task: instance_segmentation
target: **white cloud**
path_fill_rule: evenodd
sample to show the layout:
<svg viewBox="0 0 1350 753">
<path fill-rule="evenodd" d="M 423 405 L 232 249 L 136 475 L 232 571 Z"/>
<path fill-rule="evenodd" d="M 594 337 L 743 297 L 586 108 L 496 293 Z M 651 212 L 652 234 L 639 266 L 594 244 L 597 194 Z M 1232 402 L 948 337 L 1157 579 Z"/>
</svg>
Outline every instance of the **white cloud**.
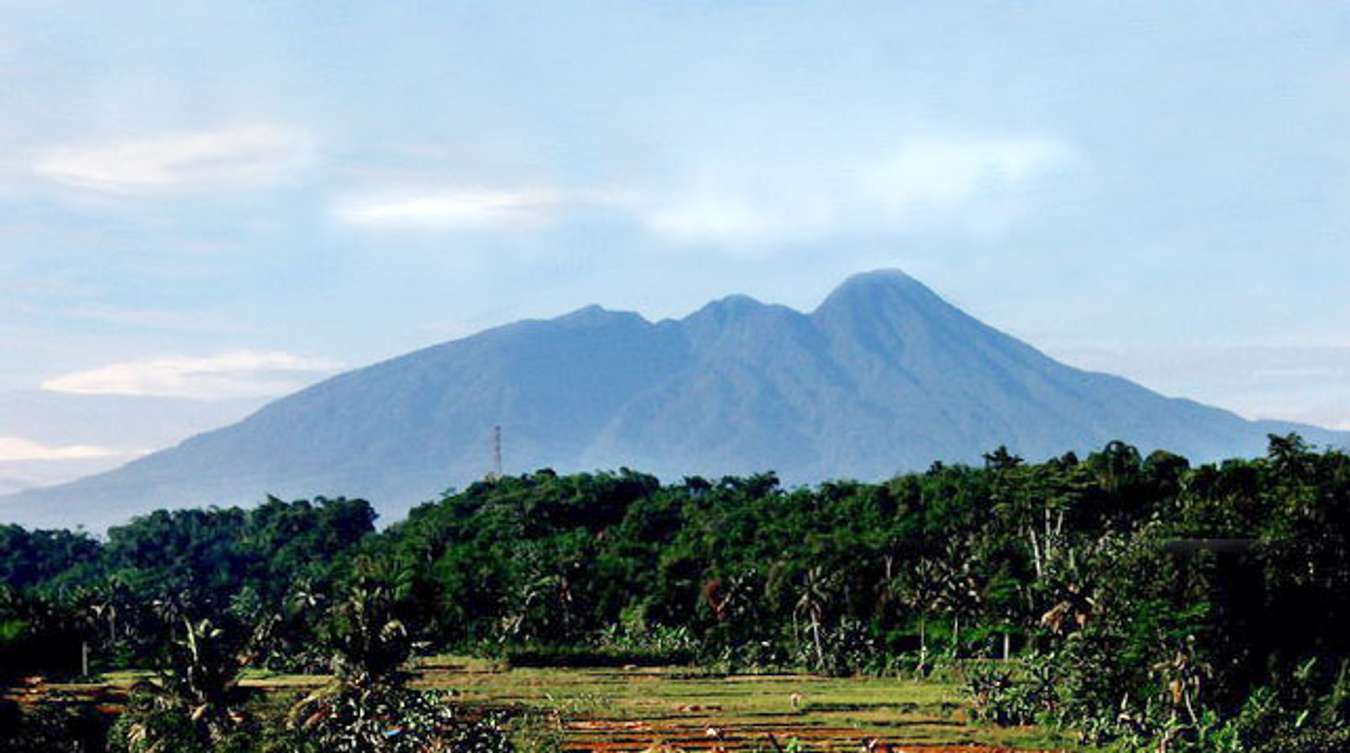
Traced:
<svg viewBox="0 0 1350 753">
<path fill-rule="evenodd" d="M 697 196 L 647 208 L 640 216 L 647 228 L 658 235 L 678 240 L 693 241 L 704 239 L 719 239 L 736 242 L 754 240 L 772 232 L 776 224 L 774 214 L 762 206 L 756 207 L 730 196 Z"/>
<path fill-rule="evenodd" d="M 113 457 L 126 454 L 111 448 L 87 445 L 75 445 L 53 446 L 18 437 L 0 436 L 0 462 L 27 461 L 63 461 Z"/>
<path fill-rule="evenodd" d="M 510 191 L 483 189 L 462 189 L 391 199 L 369 199 L 349 202 L 338 208 L 336 213 L 339 219 L 349 224 L 374 227 L 417 227 L 447 229 L 482 227 L 533 226 L 546 219 L 559 203 L 560 197 L 553 191 L 534 189 Z"/>
<path fill-rule="evenodd" d="M 67 185 L 114 193 L 154 192 L 175 189 L 197 189 L 224 184 L 254 184 L 275 181 L 307 162 L 311 144 L 306 134 L 294 129 L 265 125 L 259 125 L 188 133 L 163 134 L 147 138 L 96 145 L 67 145 L 48 150 L 38 155 L 31 164 L 32 172 L 37 176 Z"/>
<path fill-rule="evenodd" d="M 851 149 L 845 157 L 821 154 L 781 154 L 754 149 L 711 155 L 663 182 L 564 192 L 532 187 L 505 189 L 474 188 L 386 194 L 355 198 L 336 204 L 333 214 L 343 223 L 373 228 L 506 229 L 537 226 L 565 210 L 616 210 L 631 216 L 654 237 L 678 244 L 714 244 L 750 251 L 769 244 L 812 240 L 843 232 L 904 232 L 931 226 L 979 231 L 1004 227 L 1023 208 L 1017 194 L 1034 181 L 1074 161 L 1076 151 L 1061 141 L 1044 137 L 983 138 L 917 138 L 865 152 Z"/>
<path fill-rule="evenodd" d="M 1058 141 L 1042 138 L 996 138 L 948 141 L 932 140 L 904 145 L 867 175 L 866 190 L 895 215 L 917 206 L 958 207 L 980 196 L 1013 188 L 1066 163 L 1073 158 L 1073 150 Z"/>
<path fill-rule="evenodd" d="M 41 383 L 42 390 L 79 394 L 107 394 L 218 399 L 279 395 L 292 392 L 339 368 L 339 364 L 326 359 L 302 357 L 283 352 L 242 350 L 205 357 L 170 356 L 115 364 L 56 377 Z"/>
<path fill-rule="evenodd" d="M 1019 138 L 917 139 L 872 155 L 835 160 L 813 159 L 800 155 L 762 156 L 748 161 L 714 160 L 718 168 L 692 171 L 680 185 L 630 198 L 624 203 L 651 233 L 678 243 L 754 245 L 811 240 L 840 232 L 907 232 L 932 226 L 982 232 L 1001 229 L 1025 207 L 1018 194 L 1029 184 L 1075 161 L 1075 151 L 1061 141 L 1040 137 Z"/>
</svg>

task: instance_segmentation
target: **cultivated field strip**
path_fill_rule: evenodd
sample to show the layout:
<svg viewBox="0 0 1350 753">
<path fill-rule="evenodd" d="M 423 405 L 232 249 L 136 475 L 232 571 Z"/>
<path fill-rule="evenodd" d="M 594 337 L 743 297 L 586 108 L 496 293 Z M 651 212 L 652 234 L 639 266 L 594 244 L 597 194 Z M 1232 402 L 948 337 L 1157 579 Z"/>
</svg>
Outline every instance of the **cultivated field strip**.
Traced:
<svg viewBox="0 0 1350 753">
<path fill-rule="evenodd" d="M 790 750 L 860 753 L 872 741 L 874 753 L 991 753 L 1069 749 L 1064 742 L 1035 729 L 1002 729 L 970 723 L 960 689 L 944 683 L 893 678 L 831 678 L 809 675 L 726 675 L 695 672 L 683 668 L 567 669 L 501 668 L 481 660 L 436 658 L 417 663 L 414 686 L 449 692 L 456 703 L 480 710 L 532 709 L 560 733 L 563 749 L 575 753 L 711 753 Z M 143 672 L 116 673 L 95 684 L 39 684 L 9 689 L 6 694 L 20 702 L 90 703 L 105 713 L 119 714 L 131 685 L 151 675 Z M 241 683 L 259 690 L 283 704 L 330 681 L 327 676 L 252 674 Z"/>
<path fill-rule="evenodd" d="M 1026 729 L 1003 730 L 969 723 L 961 690 L 950 685 L 893 678 L 831 678 L 808 675 L 719 675 L 670 668 L 648 669 L 516 669 L 502 673 L 463 665 L 430 662 L 423 665 L 423 683 L 431 687 L 452 688 L 468 703 L 515 704 L 556 711 L 568 751 L 603 753 L 627 753 L 631 751 L 775 751 L 774 744 L 807 750 L 860 752 L 870 739 L 881 744 L 878 750 L 956 753 L 1058 749 L 1063 743 L 1048 744 L 1043 732 Z"/>
</svg>

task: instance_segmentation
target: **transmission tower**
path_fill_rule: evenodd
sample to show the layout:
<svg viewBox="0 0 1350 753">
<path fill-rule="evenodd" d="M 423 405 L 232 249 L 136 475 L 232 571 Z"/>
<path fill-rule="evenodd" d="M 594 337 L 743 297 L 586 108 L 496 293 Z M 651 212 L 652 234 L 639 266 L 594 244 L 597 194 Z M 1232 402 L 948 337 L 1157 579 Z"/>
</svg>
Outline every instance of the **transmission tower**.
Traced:
<svg viewBox="0 0 1350 753">
<path fill-rule="evenodd" d="M 491 468 L 486 478 L 491 481 L 499 480 L 502 476 L 501 426 L 497 425 L 493 427 L 491 441 Z"/>
</svg>

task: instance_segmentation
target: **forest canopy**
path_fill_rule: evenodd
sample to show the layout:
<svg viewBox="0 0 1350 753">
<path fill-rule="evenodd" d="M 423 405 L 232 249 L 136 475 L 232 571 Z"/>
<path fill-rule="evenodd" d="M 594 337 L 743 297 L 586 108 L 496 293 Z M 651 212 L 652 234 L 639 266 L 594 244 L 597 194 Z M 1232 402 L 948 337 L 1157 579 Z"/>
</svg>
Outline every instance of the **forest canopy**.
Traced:
<svg viewBox="0 0 1350 753">
<path fill-rule="evenodd" d="M 940 464 L 876 484 L 845 480 L 785 489 L 774 474 L 665 482 L 633 470 L 562 475 L 549 470 L 479 482 L 415 508 L 407 518 L 379 531 L 369 503 L 341 498 L 286 502 L 272 497 L 258 507 L 156 512 L 110 530 L 104 541 L 80 532 L 0 529 L 0 669 L 11 674 L 80 672 L 80 645 L 89 645 L 94 669 L 144 666 L 165 655 L 175 624 L 210 616 L 261 667 L 322 671 L 337 622 L 327 604 L 355 583 L 385 582 L 392 612 L 424 651 L 465 651 L 525 662 L 687 662 L 726 670 L 788 668 L 845 675 L 926 672 L 942 662 L 1007 658 L 1006 668 L 968 672 L 978 710 L 999 723 L 1052 720 L 1103 741 L 1232 723 L 1263 692 L 1291 707 L 1296 696 L 1334 727 L 1344 706 L 1350 626 L 1350 457 L 1338 450 L 1314 450 L 1294 435 L 1272 436 L 1266 456 L 1198 466 L 1161 449 L 1148 455 L 1117 441 L 1081 459 L 1072 454 L 1033 464 L 997 447 L 980 467 Z M 1262 725 L 1293 724 L 1274 712 Z"/>
</svg>

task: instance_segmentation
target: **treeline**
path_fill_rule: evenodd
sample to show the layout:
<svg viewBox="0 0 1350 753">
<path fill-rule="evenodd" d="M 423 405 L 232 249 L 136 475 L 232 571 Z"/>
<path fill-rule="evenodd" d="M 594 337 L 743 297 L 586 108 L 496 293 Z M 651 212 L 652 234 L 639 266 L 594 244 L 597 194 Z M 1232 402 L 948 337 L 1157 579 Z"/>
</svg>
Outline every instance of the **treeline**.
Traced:
<svg viewBox="0 0 1350 753">
<path fill-rule="evenodd" d="M 0 680 L 22 674 L 71 675 L 82 671 L 86 648 L 95 671 L 147 666 L 162 656 L 171 645 L 170 636 L 184 618 L 225 620 L 237 632 L 253 629 L 310 590 L 331 589 L 353 550 L 373 535 L 375 513 L 366 501 L 344 499 L 286 502 L 273 498 L 252 509 L 158 511 L 111 530 L 102 542 L 81 531 L 26 531 L 18 526 L 0 526 Z"/>
<path fill-rule="evenodd" d="M 1048 722 L 1129 747 L 1210 750 L 1336 750 L 1350 741 L 1345 725 L 1350 705 L 1350 455 L 1313 450 L 1289 436 L 1272 438 L 1266 457 L 1193 467 L 1182 457 L 1114 443 L 1081 459 L 1071 454 L 1033 465 L 998 448 L 978 467 L 940 465 L 878 484 L 838 482 L 785 490 L 772 474 L 668 483 L 635 471 L 560 476 L 549 470 L 478 483 L 413 510 L 407 519 L 377 533 L 370 505 L 354 500 L 268 501 L 256 509 L 159 512 L 110 531 L 105 542 L 77 533 L 0 529 L 0 669 L 53 673 L 78 671 L 78 646 L 89 645 L 95 669 L 145 665 L 167 652 L 175 620 L 211 616 L 258 665 L 281 669 L 322 669 L 327 660 L 316 637 L 332 632 L 331 605 L 357 578 L 387 582 L 391 613 L 427 651 L 460 650 L 537 663 L 687 661 L 725 670 L 788 668 L 840 674 L 958 671 L 968 682 L 978 713 L 997 723 Z"/>
</svg>

